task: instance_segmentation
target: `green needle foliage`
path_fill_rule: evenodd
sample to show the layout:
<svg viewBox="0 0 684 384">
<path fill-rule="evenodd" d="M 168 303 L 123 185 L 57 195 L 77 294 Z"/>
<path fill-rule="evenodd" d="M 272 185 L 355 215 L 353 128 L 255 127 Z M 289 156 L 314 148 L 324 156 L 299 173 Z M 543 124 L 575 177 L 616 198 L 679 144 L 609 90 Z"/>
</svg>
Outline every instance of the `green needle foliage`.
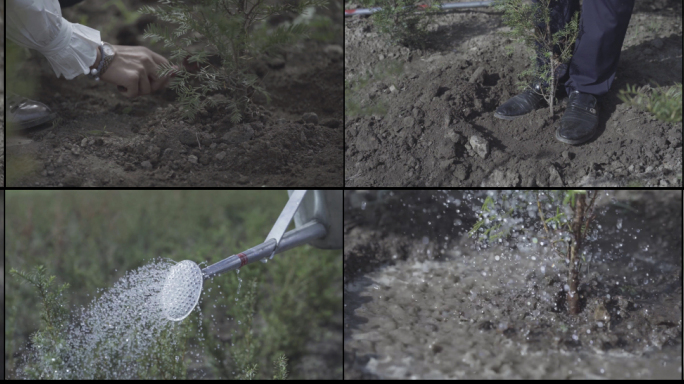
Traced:
<svg viewBox="0 0 684 384">
<path fill-rule="evenodd" d="M 379 32 L 388 36 L 392 42 L 409 47 L 417 47 L 424 48 L 426 39 L 428 34 L 427 27 L 429 20 L 429 11 L 438 11 L 439 8 L 436 2 L 427 0 L 362 0 L 361 4 L 368 7 L 380 7 L 381 11 L 375 12 L 372 16 L 374 25 L 378 28 Z"/>
<path fill-rule="evenodd" d="M 165 46 L 173 49 L 171 59 L 177 62 L 159 66 L 158 75 L 163 76 L 177 73 L 170 86 L 178 93 L 183 117 L 191 120 L 206 107 L 217 107 L 218 103 L 223 104 L 233 123 L 241 122 L 244 115 L 253 114 L 252 98 L 255 92 L 261 93 L 270 103 L 270 95 L 259 85 L 258 77 L 247 72 L 250 61 L 264 54 L 274 53 L 277 49 L 296 42 L 309 34 L 309 27 L 305 23 L 282 25 L 272 31 L 260 26 L 271 16 L 286 13 L 302 14 L 308 7 L 327 7 L 327 0 L 302 0 L 295 3 L 279 2 L 274 5 L 266 5 L 264 0 L 160 0 L 161 6 L 156 8 L 145 6 L 141 7 L 140 12 L 157 16 L 159 20 L 175 24 L 175 29 L 170 30 L 155 24 L 150 25 L 143 36 L 154 41 L 163 41 Z M 206 96 L 211 91 L 219 91 L 227 97 L 219 102 Z M 183 64 L 184 59 L 191 64 L 196 64 L 201 68 L 195 73 L 188 71 Z M 211 55 L 217 55 L 221 58 L 219 66 L 208 64 Z M 197 52 L 191 52 L 189 46 L 199 42 L 205 47 Z M 194 78 L 200 81 L 200 86 L 192 86 Z"/>
<path fill-rule="evenodd" d="M 531 79 L 541 79 L 545 84 L 549 84 L 548 90 L 543 90 L 540 94 L 548 103 L 550 107 L 550 112 L 549 116 L 553 116 L 554 97 L 558 80 L 554 75 L 560 66 L 569 63 L 572 56 L 572 47 L 578 35 L 579 27 L 579 12 L 575 13 L 571 21 L 562 29 L 555 33 L 551 33 L 550 24 L 550 0 L 542 0 L 537 4 L 530 4 L 521 0 L 501 0 L 495 4 L 495 9 L 504 12 L 503 19 L 504 23 L 513 29 L 501 34 L 525 43 L 532 53 L 531 58 L 533 65 L 528 69 L 520 73 L 519 77 L 526 80 L 519 83 L 521 89 L 530 88 Z M 541 48 L 544 63 L 540 68 L 536 64 L 536 53 L 537 43 Z M 554 47 L 560 47 L 560 54 L 553 51 Z M 544 29 L 537 27 L 543 23 Z"/>
<path fill-rule="evenodd" d="M 625 89 L 621 90 L 618 96 L 624 102 L 636 108 L 650 112 L 659 120 L 666 122 L 674 123 L 682 121 L 682 84 L 680 83 L 672 87 L 663 89 L 657 88 L 648 93 L 649 86 L 639 87 L 627 85 Z"/>
<path fill-rule="evenodd" d="M 569 305 L 569 311 L 573 314 L 579 314 L 579 275 L 581 268 L 582 244 L 590 229 L 594 218 L 595 201 L 601 191 L 571 190 L 563 191 L 552 190 L 548 191 L 508 191 L 500 193 L 498 203 L 490 194 L 486 197 L 478 216 L 478 221 L 469 232 L 469 236 L 485 241 L 501 241 L 515 232 L 530 237 L 533 243 L 545 242 L 551 246 L 557 257 L 564 259 L 569 267 L 567 301 Z M 543 232 L 539 236 L 538 231 L 525 227 L 522 217 L 538 215 Z"/>
</svg>

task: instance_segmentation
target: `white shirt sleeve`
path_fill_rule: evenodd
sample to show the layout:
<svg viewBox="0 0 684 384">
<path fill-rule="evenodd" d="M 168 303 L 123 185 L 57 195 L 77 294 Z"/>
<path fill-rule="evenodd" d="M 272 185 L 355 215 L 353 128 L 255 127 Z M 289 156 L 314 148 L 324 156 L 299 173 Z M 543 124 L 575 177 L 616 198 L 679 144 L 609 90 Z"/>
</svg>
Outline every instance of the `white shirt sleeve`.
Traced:
<svg viewBox="0 0 684 384">
<path fill-rule="evenodd" d="M 61 75 L 70 80 L 80 75 L 89 73 L 89 67 L 95 62 L 97 55 L 97 47 L 100 43 L 100 31 L 75 23 L 71 23 L 62 17 L 61 10 L 58 0 L 10 0 L 7 5 L 7 37 L 19 45 L 41 52 L 50 63 L 57 77 Z"/>
</svg>

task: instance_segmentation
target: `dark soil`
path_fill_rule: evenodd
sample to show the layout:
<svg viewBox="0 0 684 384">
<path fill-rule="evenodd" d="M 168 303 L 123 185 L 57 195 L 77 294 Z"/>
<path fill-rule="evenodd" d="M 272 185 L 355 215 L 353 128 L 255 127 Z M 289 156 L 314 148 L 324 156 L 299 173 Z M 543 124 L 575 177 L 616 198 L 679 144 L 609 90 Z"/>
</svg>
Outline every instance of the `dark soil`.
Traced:
<svg viewBox="0 0 684 384">
<path fill-rule="evenodd" d="M 513 244 L 520 240 L 486 247 L 463 236 L 475 220 L 471 212 L 482 204 L 481 191 L 394 191 L 390 198 L 345 210 L 344 293 L 344 373 L 346 379 L 391 378 L 431 379 L 624 378 L 681 378 L 682 301 L 682 207 L 680 191 L 611 192 L 613 199 L 602 199 L 595 222 L 601 226 L 600 235 L 585 244 L 591 260 L 581 278 L 582 312 L 577 316 L 568 315 L 561 300 L 564 283 L 557 276 L 567 276 L 567 268 L 547 259 L 543 251 L 529 253 Z M 609 323 L 595 315 L 602 304 L 608 311 Z"/>
<path fill-rule="evenodd" d="M 392 45 L 374 29 L 371 18 L 364 16 L 345 17 L 345 79 L 351 85 L 345 96 L 360 107 L 348 112 L 345 124 L 345 182 L 347 186 L 494 186 L 502 187 L 563 186 L 621 186 L 636 185 L 654 187 L 681 186 L 682 160 L 682 125 L 659 122 L 651 114 L 626 106 L 616 95 L 628 85 L 645 86 L 652 82 L 667 87 L 682 81 L 682 3 L 677 0 L 637 1 L 628 29 L 612 91 L 599 99 L 600 117 L 598 137 L 583 145 L 573 147 L 555 140 L 555 127 L 565 111 L 566 97 L 550 118 L 548 108 L 540 109 L 512 122 L 494 118 L 494 111 L 499 105 L 520 92 L 517 87 L 517 75 L 531 64 L 524 46 L 500 36 L 498 32 L 506 29 L 499 14 L 490 8 L 474 8 L 436 15 L 430 27 L 430 36 L 423 50 Z M 488 143 L 488 153 L 478 154 L 471 144 L 475 140 Z M 396 67 L 398 74 L 387 75 L 388 67 Z M 357 8 L 355 4 L 347 3 L 346 8 Z"/>
<path fill-rule="evenodd" d="M 265 106 L 265 100 L 255 100 L 259 112 L 236 125 L 231 124 L 224 110 L 208 110 L 194 122 L 183 121 L 178 114 L 175 93 L 169 89 L 160 94 L 129 99 L 119 94 L 113 85 L 96 82 L 84 75 L 70 81 L 56 77 L 45 59 L 35 51 L 19 72 L 18 76 L 33 76 L 40 81 L 33 99 L 43 102 L 57 112 L 59 118 L 52 126 L 33 129 L 10 141 L 9 168 L 21 172 L 8 183 L 13 186 L 74 187 L 171 186 L 342 186 L 342 93 L 339 79 L 342 72 L 341 2 L 333 1 L 329 8 L 316 11 L 331 18 L 339 36 L 327 41 L 308 39 L 285 49 L 277 63 L 267 58 L 256 60 L 251 69 L 261 77 L 264 87 L 272 96 L 272 103 Z M 103 41 L 124 45 L 145 45 L 168 58 L 170 53 L 142 38 L 143 27 L 151 20 L 145 17 L 129 26 L 115 6 L 103 8 L 100 2 L 87 1 L 62 12 L 66 19 L 75 22 L 87 16 L 87 26 L 101 30 Z M 155 1 L 125 0 L 128 11 L 137 9 L 144 3 L 156 5 Z M 305 113 L 316 113 L 317 119 L 303 121 Z M 273 26 L 288 19 L 273 19 Z"/>
</svg>

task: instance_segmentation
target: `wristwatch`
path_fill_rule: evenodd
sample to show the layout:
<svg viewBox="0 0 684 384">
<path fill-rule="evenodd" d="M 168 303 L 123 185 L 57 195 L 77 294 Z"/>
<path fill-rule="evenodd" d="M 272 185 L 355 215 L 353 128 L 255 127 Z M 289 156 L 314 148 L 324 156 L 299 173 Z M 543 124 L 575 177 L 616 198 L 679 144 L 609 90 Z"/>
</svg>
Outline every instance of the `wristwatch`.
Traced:
<svg viewBox="0 0 684 384">
<path fill-rule="evenodd" d="M 100 76 L 106 71 L 110 63 L 113 59 L 116 54 L 112 45 L 111 45 L 102 41 L 99 47 L 101 55 L 101 59 L 96 69 L 91 69 L 90 75 L 94 77 L 96 81 L 100 81 Z"/>
</svg>

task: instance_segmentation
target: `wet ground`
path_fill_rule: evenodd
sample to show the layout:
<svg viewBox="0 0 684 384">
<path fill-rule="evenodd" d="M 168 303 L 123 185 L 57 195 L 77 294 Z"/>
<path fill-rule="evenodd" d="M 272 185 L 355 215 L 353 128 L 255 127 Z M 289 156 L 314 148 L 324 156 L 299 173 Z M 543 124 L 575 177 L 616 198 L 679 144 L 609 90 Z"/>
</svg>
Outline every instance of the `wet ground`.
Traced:
<svg viewBox="0 0 684 384">
<path fill-rule="evenodd" d="M 616 95 L 629 84 L 641 87 L 654 82 L 668 87 L 682 81 L 682 2 L 678 0 L 638 0 L 635 6 L 622 50 L 615 80 L 609 93 L 599 99 L 599 134 L 585 145 L 569 146 L 554 139 L 555 128 L 566 109 L 566 97 L 551 118 L 546 107 L 514 121 L 499 120 L 493 116 L 497 107 L 518 93 L 517 75 L 531 64 L 524 46 L 500 36 L 498 32 L 508 30 L 501 20 L 501 14 L 487 7 L 442 12 L 431 20 L 425 50 L 393 45 L 380 35 L 368 16 L 345 17 L 345 80 L 348 84 L 345 95 L 345 185 L 352 187 L 446 186 L 497 187 L 595 186 L 600 187 L 629 186 L 660 187 L 681 186 L 682 125 L 659 122 L 650 114 L 625 105 Z M 486 142 L 489 150 L 479 152 L 470 144 L 475 141 L 483 149 Z M 356 8 L 357 2 L 349 1 L 345 8 Z"/>
<path fill-rule="evenodd" d="M 458 192 L 400 191 L 382 199 L 382 203 L 371 202 L 345 212 L 345 267 L 344 334 L 345 378 L 432 378 L 455 379 L 497 378 L 542 379 L 589 378 L 633 379 L 646 378 L 682 378 L 682 208 L 680 191 L 623 192 L 604 198 L 598 210 L 597 224 L 601 226 L 586 246 L 587 265 L 583 268 L 580 288 L 582 311 L 578 316 L 570 316 L 565 311 L 562 292 L 567 270 L 563 263 L 553 259 L 547 247 L 522 241 L 504 242 L 500 245 L 485 247 L 460 235 L 473 224 L 472 213 L 481 203 L 481 193 Z"/>
</svg>

